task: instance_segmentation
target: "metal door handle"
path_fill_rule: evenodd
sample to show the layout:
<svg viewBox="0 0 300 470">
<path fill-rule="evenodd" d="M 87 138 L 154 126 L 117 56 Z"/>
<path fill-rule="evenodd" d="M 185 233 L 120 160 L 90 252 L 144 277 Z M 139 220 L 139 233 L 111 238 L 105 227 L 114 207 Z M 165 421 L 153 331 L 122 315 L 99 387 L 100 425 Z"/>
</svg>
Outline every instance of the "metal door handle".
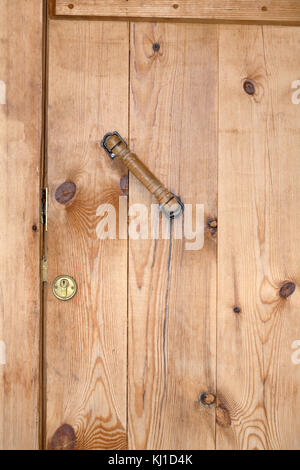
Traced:
<svg viewBox="0 0 300 470">
<path fill-rule="evenodd" d="M 131 152 L 125 140 L 116 131 L 114 132 L 105 134 L 101 143 L 101 145 L 112 159 L 119 159 L 156 198 L 158 200 L 161 209 L 168 218 L 176 218 L 182 213 L 184 206 L 179 197 L 170 192 L 133 152 Z"/>
</svg>

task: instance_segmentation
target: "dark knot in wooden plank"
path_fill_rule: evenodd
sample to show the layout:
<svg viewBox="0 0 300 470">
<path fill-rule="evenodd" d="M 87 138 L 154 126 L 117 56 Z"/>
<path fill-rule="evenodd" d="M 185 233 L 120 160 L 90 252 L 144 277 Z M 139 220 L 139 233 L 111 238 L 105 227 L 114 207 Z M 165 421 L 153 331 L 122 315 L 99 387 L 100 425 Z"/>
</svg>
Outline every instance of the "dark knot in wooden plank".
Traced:
<svg viewBox="0 0 300 470">
<path fill-rule="evenodd" d="M 237 306 L 236 305 L 233 309 L 234 313 L 239 314 L 241 312 L 241 308 Z"/>
<path fill-rule="evenodd" d="M 158 52 L 160 49 L 160 44 L 158 43 L 153 43 L 152 47 L 154 52 Z"/>
<path fill-rule="evenodd" d="M 296 288 L 295 283 L 291 282 L 285 282 L 280 289 L 279 293 L 282 298 L 286 298 L 293 294 Z"/>
<path fill-rule="evenodd" d="M 51 450 L 74 450 L 76 441 L 76 437 L 75 432 L 72 426 L 68 424 L 64 424 L 58 428 L 52 437 L 48 448 Z"/>
<path fill-rule="evenodd" d="M 213 237 L 216 236 L 218 227 L 218 223 L 216 218 L 212 218 L 214 219 L 209 219 L 207 223 L 207 228 L 209 229 L 210 233 Z"/>
<path fill-rule="evenodd" d="M 249 80 L 245 80 L 243 86 L 245 92 L 250 95 L 254 95 L 255 93 L 255 86 L 253 82 Z"/>
<path fill-rule="evenodd" d="M 66 204 L 74 198 L 76 191 L 76 185 L 75 183 L 70 181 L 66 181 L 57 188 L 55 194 L 55 198 L 58 203 L 62 204 Z"/>
<path fill-rule="evenodd" d="M 200 404 L 204 406 L 211 406 L 215 405 L 216 401 L 216 395 L 210 392 L 205 392 L 200 395 L 199 400 Z"/>
</svg>

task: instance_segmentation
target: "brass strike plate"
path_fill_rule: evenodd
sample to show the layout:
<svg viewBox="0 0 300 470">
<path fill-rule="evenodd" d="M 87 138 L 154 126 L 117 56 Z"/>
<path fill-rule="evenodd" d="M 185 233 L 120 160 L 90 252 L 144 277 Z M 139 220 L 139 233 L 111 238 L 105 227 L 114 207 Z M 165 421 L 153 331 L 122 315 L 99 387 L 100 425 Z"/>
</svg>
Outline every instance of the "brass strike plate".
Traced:
<svg viewBox="0 0 300 470">
<path fill-rule="evenodd" d="M 77 285 L 75 280 L 71 277 L 67 275 L 60 275 L 53 281 L 52 288 L 53 293 L 56 298 L 60 300 L 65 301 L 72 299 L 75 295 L 77 291 Z"/>
</svg>

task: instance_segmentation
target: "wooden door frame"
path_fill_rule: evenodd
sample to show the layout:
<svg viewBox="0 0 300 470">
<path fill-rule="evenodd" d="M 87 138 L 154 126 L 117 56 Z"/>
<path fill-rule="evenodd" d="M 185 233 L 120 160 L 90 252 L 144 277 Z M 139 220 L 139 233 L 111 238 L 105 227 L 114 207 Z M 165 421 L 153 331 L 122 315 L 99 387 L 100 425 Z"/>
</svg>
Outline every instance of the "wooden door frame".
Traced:
<svg viewBox="0 0 300 470">
<path fill-rule="evenodd" d="M 144 0 L 130 0 L 126 2 L 122 0 L 50 0 L 51 16 L 57 18 L 90 19 L 136 21 L 162 21 L 191 22 L 242 24 L 257 24 L 300 25 L 300 4 L 295 0 L 289 0 L 285 1 L 279 0 L 215 0 L 212 6 L 211 0 L 162 0 L 146 6 Z"/>
</svg>

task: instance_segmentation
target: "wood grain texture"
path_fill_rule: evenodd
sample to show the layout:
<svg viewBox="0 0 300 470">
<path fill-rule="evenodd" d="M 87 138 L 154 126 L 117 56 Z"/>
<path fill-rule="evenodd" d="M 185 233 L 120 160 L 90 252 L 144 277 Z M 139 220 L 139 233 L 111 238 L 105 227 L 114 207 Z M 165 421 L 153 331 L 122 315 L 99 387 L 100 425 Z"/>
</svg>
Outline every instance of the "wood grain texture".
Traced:
<svg viewBox="0 0 300 470">
<path fill-rule="evenodd" d="M 49 89 L 49 139 L 48 160 L 50 204 L 49 208 L 48 241 L 49 284 L 46 307 L 47 415 L 47 447 L 51 449 L 121 449 L 126 447 L 127 320 L 127 240 L 99 240 L 95 232 L 100 219 L 96 214 L 99 204 L 113 204 L 118 210 L 118 200 L 121 193 L 120 182 L 125 170 L 113 164 L 105 152 L 99 148 L 99 142 L 107 131 L 116 128 L 126 138 L 128 130 L 128 57 L 129 32 L 127 23 L 120 24 L 93 22 L 61 22 L 50 21 Z M 61 302 L 52 295 L 51 284 L 55 277 L 61 274 L 68 274 L 76 279 L 79 293 L 69 302 Z M 76 194 L 65 205 L 55 198 L 56 189 L 65 182 L 73 182 L 76 186 Z"/>
<path fill-rule="evenodd" d="M 56 15 L 81 16 L 90 16 L 126 18 L 127 17 L 138 18 L 202 20 L 215 21 L 247 22 L 286 23 L 300 23 L 300 5 L 298 0 L 183 0 L 157 0 L 153 2 L 147 2 L 141 0 L 56 0 Z"/>
<path fill-rule="evenodd" d="M 168 270 L 169 240 L 130 240 L 129 275 L 128 387 L 129 403 L 128 407 L 129 449 L 179 449 L 214 448 L 215 409 L 200 406 L 198 399 L 202 392 L 215 391 L 216 247 L 216 241 L 208 232 L 204 248 L 199 251 L 186 251 L 182 240 L 173 240 Z M 211 25 L 187 25 L 139 23 L 132 24 L 130 73 L 131 79 L 130 147 L 174 193 L 180 195 L 185 203 L 205 204 L 205 219 L 216 217 L 217 181 L 217 133 L 218 27 Z M 130 177 L 129 193 L 130 204 L 141 203 L 151 205 L 152 199 L 148 192 L 134 177 Z M 153 44 L 160 44 L 159 50 L 153 50 Z"/>
<path fill-rule="evenodd" d="M 299 76 L 300 30 L 296 28 L 221 26 L 220 31 L 220 89 L 219 180 L 218 319 L 217 351 L 217 383 L 220 408 L 217 429 L 217 448 L 234 449 L 298 449 L 300 444 L 300 419 L 299 415 L 300 395 L 300 368 L 292 362 L 292 343 L 300 337 L 300 271 L 300 208 L 300 169 L 299 156 L 300 134 L 300 107 L 292 103 L 292 84 Z M 251 80 L 255 89 L 254 95 L 245 94 L 243 83 L 245 79 Z M 281 289 L 286 282 L 295 283 L 294 290 L 289 285 Z"/>
<path fill-rule="evenodd" d="M 0 0 L 0 147 L 0 181 L 1 185 L 0 198 L 0 294 L 1 298 L 0 319 L 0 340 L 2 347 L 0 367 L 0 449 L 34 449 L 38 448 L 39 430 L 39 327 L 40 323 L 39 228 L 39 194 L 40 178 L 39 173 L 41 141 L 42 106 L 42 3 L 38 0 Z"/>
</svg>

